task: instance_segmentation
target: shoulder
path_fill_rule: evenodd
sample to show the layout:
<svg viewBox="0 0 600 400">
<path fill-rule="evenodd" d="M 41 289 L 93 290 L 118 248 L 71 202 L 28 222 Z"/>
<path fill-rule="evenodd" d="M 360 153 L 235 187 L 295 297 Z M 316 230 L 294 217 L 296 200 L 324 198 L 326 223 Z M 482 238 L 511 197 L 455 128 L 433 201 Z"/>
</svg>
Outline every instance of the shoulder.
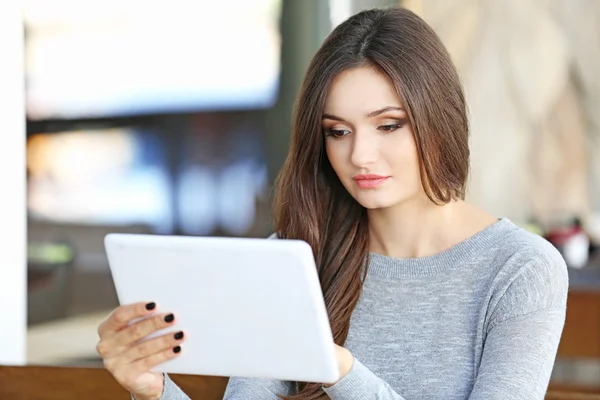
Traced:
<svg viewBox="0 0 600 400">
<path fill-rule="evenodd" d="M 569 283 L 567 266 L 561 254 L 552 244 L 542 237 L 517 226 L 515 226 L 501 238 L 493 250 L 498 268 L 497 273 L 493 280 L 491 290 L 490 305 L 493 311 L 492 318 L 498 321 L 529 313 L 541 309 L 565 309 Z"/>
<path fill-rule="evenodd" d="M 502 267 L 499 273 L 504 275 L 511 281 L 526 279 L 530 280 L 529 283 L 538 283 L 538 284 L 550 282 L 558 284 L 562 283 L 564 284 L 568 283 L 568 273 L 566 264 L 564 259 L 558 250 L 548 241 L 544 238 L 536 234 L 519 227 L 513 224 L 514 228 L 508 234 L 499 241 L 496 250 L 496 257 L 501 261 Z"/>
<path fill-rule="evenodd" d="M 533 233 L 515 225 L 509 221 L 513 228 L 506 236 L 502 238 L 500 244 L 504 252 L 509 256 L 517 259 L 522 262 L 533 262 L 539 264 L 543 264 L 552 265 L 561 269 L 566 269 L 565 261 L 559 251 L 549 241 L 537 234 Z"/>
</svg>

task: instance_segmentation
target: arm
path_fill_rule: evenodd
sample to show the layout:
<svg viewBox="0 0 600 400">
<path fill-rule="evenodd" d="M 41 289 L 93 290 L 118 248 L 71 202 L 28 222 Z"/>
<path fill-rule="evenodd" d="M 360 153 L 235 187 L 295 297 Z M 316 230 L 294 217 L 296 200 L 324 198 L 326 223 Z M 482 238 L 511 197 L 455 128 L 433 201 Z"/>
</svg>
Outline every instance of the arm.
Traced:
<svg viewBox="0 0 600 400">
<path fill-rule="evenodd" d="M 328 387 L 324 386 L 323 389 L 330 399 L 335 400 L 361 400 L 365 399 L 374 400 L 406 400 L 398 394 L 383 380 L 374 374 L 358 360 L 355 358 L 351 370 L 334 385 Z"/>
<path fill-rule="evenodd" d="M 543 400 L 546 393 L 564 324 L 568 286 L 568 275 L 564 260 L 556 253 L 552 252 L 550 259 L 540 262 L 539 258 L 534 260 L 522 269 L 508 286 L 493 309 L 475 382 L 468 400 L 501 400 L 508 399 Z M 332 400 L 404 400 L 404 398 L 357 360 L 354 360 L 354 364 L 350 372 L 334 385 L 322 388 Z M 435 387 L 430 390 L 435 393 Z"/>
<path fill-rule="evenodd" d="M 160 400 L 190 400 L 189 396 L 186 395 L 170 378 L 168 374 L 164 374 L 164 383 L 162 397 L 161 395 Z"/>
<path fill-rule="evenodd" d="M 291 395 L 291 383 L 275 380 L 240 378 L 230 378 L 224 396 L 224 400 L 279 400 L 278 395 Z M 167 373 L 164 376 L 164 388 L 162 396 L 159 400 L 191 400 L 169 377 Z"/>
<path fill-rule="evenodd" d="M 268 379 L 248 378 L 236 378 L 230 378 L 224 396 L 224 400 L 279 400 L 279 395 L 291 395 L 292 393 L 293 384 L 289 382 Z"/>
<path fill-rule="evenodd" d="M 567 268 L 559 254 L 552 252 L 550 260 L 543 262 L 535 260 L 523 268 L 521 272 L 508 287 L 492 312 L 476 381 L 469 399 L 474 400 L 518 399 L 543 400 L 549 383 L 565 320 L 568 285 Z"/>
<path fill-rule="evenodd" d="M 188 396 L 171 380 L 166 372 L 163 376 L 163 391 L 160 398 L 157 400 L 190 400 L 189 396 Z M 136 395 L 131 394 L 131 400 L 143 400 L 143 398 L 134 396 Z"/>
<path fill-rule="evenodd" d="M 561 334 L 562 326 L 564 322 L 564 310 L 557 308 L 549 308 L 535 311 L 527 315 L 519 316 L 498 325 L 489 333 L 486 341 L 478 376 L 469 399 L 474 400 L 518 399 L 535 400 L 543 400 L 548 386 Z"/>
</svg>

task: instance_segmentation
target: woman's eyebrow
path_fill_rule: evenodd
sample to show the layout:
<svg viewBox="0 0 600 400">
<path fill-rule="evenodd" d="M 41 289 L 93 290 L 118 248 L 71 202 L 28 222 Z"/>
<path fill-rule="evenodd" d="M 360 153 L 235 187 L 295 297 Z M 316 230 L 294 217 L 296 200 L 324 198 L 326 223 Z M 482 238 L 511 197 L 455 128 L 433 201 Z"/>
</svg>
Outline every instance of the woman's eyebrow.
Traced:
<svg viewBox="0 0 600 400">
<path fill-rule="evenodd" d="M 395 106 L 389 106 L 378 110 L 373 111 L 367 114 L 367 118 L 371 118 L 382 114 L 386 112 L 393 111 L 404 111 L 403 108 Z"/>
<path fill-rule="evenodd" d="M 394 106 L 389 106 L 371 112 L 366 115 L 367 118 L 372 118 L 382 114 L 386 112 L 393 111 L 404 111 L 404 109 L 400 107 Z M 342 122 L 346 121 L 342 118 L 331 114 L 324 113 L 322 118 L 325 119 L 333 120 Z"/>
</svg>

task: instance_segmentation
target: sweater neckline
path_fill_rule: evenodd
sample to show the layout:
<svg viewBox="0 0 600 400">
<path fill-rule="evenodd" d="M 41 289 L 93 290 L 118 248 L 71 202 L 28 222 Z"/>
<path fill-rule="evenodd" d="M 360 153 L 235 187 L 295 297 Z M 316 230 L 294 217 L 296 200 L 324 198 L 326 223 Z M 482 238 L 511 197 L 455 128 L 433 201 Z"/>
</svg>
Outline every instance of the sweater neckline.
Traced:
<svg viewBox="0 0 600 400">
<path fill-rule="evenodd" d="M 415 276 L 434 275 L 456 267 L 474 255 L 486 250 L 493 244 L 509 232 L 519 228 L 507 218 L 499 218 L 496 222 L 459 243 L 441 252 L 430 256 L 415 258 L 395 258 L 372 252 L 369 252 L 369 268 L 368 275 L 374 275 L 383 276 L 391 278 L 399 278 Z"/>
</svg>

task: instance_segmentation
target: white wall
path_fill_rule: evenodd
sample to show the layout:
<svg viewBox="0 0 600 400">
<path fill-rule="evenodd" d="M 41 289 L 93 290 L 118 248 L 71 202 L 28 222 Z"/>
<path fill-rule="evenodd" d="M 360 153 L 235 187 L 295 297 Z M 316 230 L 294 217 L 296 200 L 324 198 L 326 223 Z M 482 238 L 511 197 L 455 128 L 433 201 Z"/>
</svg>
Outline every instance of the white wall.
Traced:
<svg viewBox="0 0 600 400">
<path fill-rule="evenodd" d="M 0 68 L 0 164 L 0 308 L 2 312 L 0 319 L 0 365 L 25 365 L 26 355 L 26 246 L 25 165 L 24 75 L 23 70 L 23 27 L 20 1 L 0 0 Z"/>
</svg>

